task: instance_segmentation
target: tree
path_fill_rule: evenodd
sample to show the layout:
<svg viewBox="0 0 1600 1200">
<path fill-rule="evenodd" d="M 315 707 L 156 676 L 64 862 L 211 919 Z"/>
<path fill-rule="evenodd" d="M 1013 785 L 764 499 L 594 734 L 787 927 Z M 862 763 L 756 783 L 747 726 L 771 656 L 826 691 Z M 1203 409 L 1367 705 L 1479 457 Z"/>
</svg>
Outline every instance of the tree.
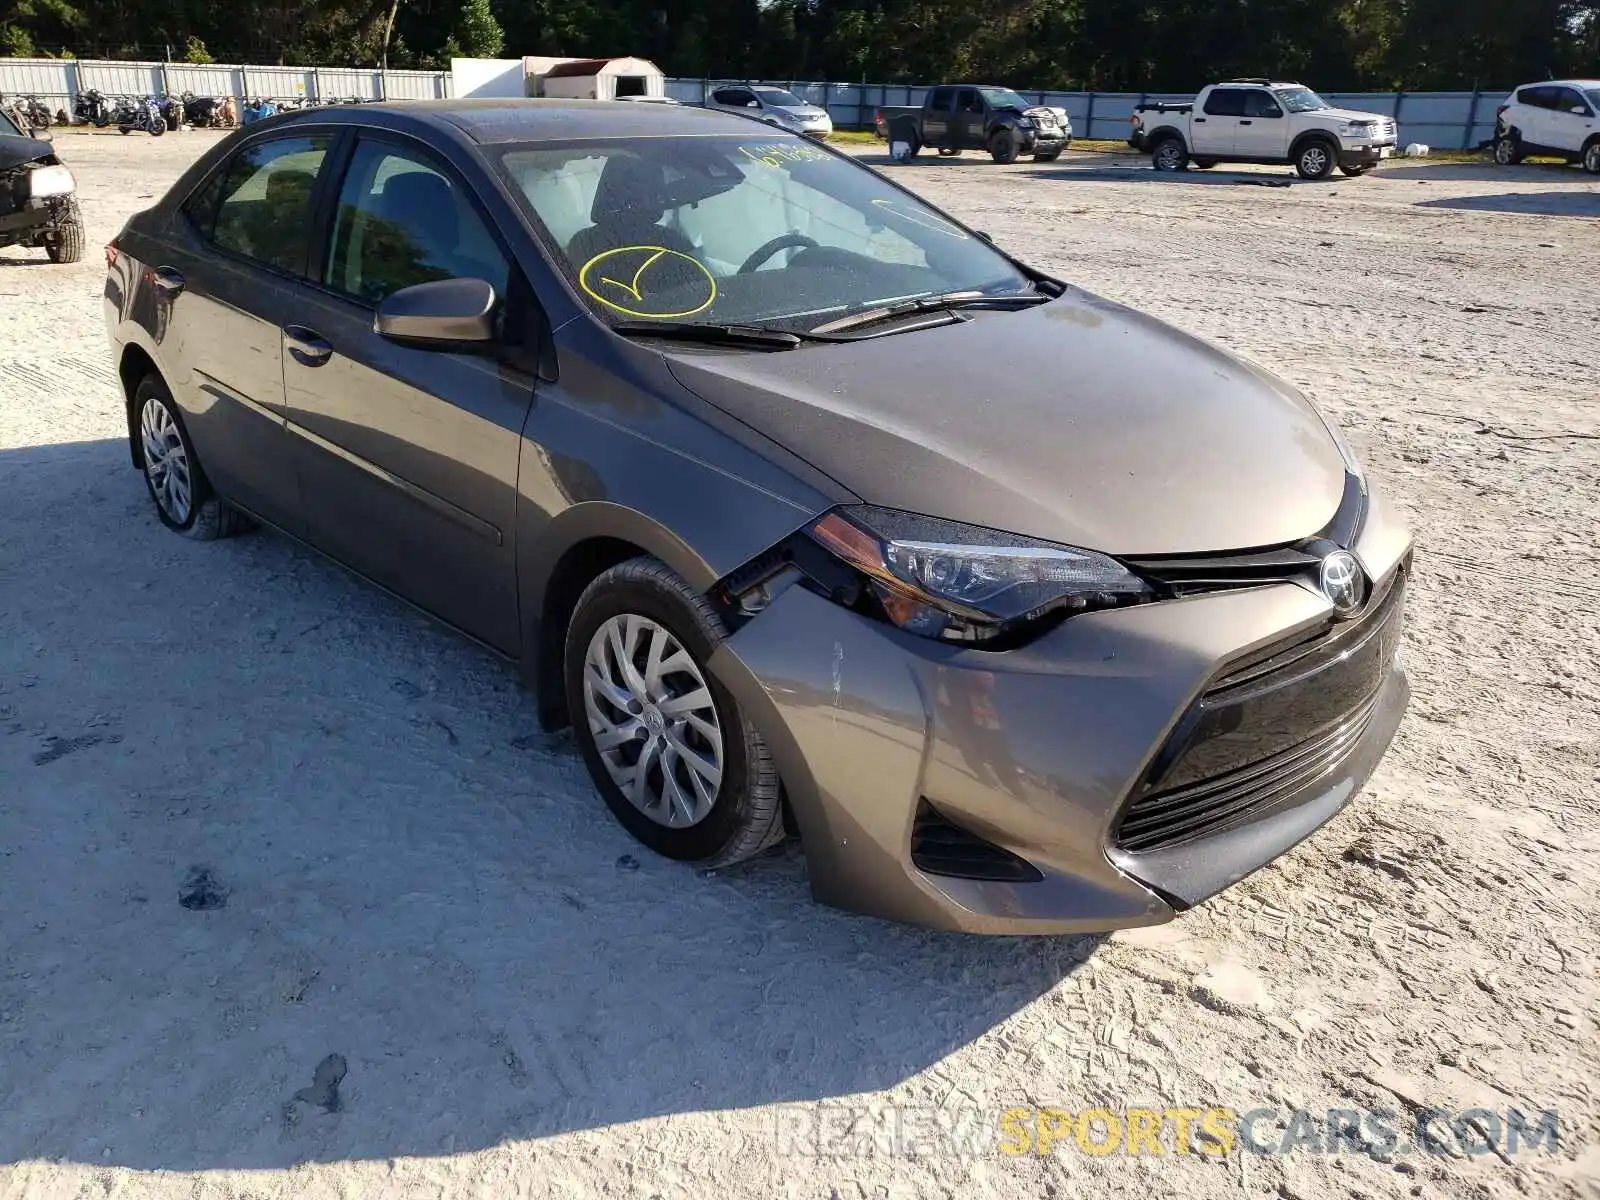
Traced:
<svg viewBox="0 0 1600 1200">
<path fill-rule="evenodd" d="M 200 38 L 190 35 L 187 40 L 184 50 L 183 61 L 194 64 L 205 64 L 212 63 L 214 59 L 207 49 L 204 42 Z"/>
<path fill-rule="evenodd" d="M 503 50 L 505 39 L 504 32 L 494 15 L 489 0 L 469 0 L 461 9 L 457 22 L 454 36 L 461 49 L 461 56 L 479 58 L 497 58 Z"/>
</svg>

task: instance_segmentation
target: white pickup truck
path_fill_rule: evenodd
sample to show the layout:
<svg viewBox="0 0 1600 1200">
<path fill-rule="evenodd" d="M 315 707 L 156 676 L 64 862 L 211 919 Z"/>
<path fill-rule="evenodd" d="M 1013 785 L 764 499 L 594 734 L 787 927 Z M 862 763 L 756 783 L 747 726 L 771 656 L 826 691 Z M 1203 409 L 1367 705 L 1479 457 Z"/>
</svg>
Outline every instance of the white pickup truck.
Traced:
<svg viewBox="0 0 1600 1200">
<path fill-rule="evenodd" d="M 1221 162 L 1292 164 L 1303 179 L 1325 179 L 1337 168 L 1352 177 L 1364 174 L 1395 152 L 1397 129 L 1394 121 L 1382 115 L 1335 108 L 1302 84 L 1245 78 L 1206 87 L 1190 105 L 1154 104 L 1135 109 L 1129 143 L 1150 153 L 1156 170 L 1181 172 L 1191 165 L 1205 170 Z"/>
</svg>

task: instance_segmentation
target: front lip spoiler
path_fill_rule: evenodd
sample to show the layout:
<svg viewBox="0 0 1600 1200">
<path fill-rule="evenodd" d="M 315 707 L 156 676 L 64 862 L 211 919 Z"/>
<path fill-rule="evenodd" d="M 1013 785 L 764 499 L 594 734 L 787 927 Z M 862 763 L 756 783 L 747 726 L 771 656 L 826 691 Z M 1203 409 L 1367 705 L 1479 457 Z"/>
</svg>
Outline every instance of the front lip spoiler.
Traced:
<svg viewBox="0 0 1600 1200">
<path fill-rule="evenodd" d="M 1359 793 L 1388 748 L 1408 704 L 1411 690 L 1403 671 L 1394 666 L 1382 686 L 1370 721 L 1352 753 L 1334 772 L 1286 798 L 1251 823 L 1168 848 L 1136 853 L 1109 847 L 1106 857 L 1121 871 L 1156 892 L 1180 911 L 1194 906 L 1229 887 L 1303 841 L 1334 816 Z"/>
</svg>

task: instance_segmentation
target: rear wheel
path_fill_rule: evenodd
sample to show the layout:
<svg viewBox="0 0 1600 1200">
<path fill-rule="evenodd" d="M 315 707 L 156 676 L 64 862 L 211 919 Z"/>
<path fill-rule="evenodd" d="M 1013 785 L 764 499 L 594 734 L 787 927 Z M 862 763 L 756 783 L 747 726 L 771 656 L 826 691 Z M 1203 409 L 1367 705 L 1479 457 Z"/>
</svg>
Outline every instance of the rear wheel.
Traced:
<svg viewBox="0 0 1600 1200">
<path fill-rule="evenodd" d="M 1519 138 L 1514 132 L 1508 132 L 1498 136 L 1495 140 L 1493 150 L 1495 162 L 1501 166 L 1519 165 L 1525 157 Z"/>
<path fill-rule="evenodd" d="M 1152 148 L 1152 163 L 1155 171 L 1174 172 L 1186 170 L 1189 164 L 1189 156 L 1182 141 L 1174 135 L 1168 135 L 1160 139 Z"/>
<path fill-rule="evenodd" d="M 1600 175 L 1600 139 L 1595 139 L 1588 144 L 1583 153 L 1582 164 L 1584 170 L 1591 174 Z"/>
<path fill-rule="evenodd" d="M 1020 152 L 1016 136 L 1010 130 L 998 130 L 991 137 L 988 146 L 991 156 L 996 163 L 1007 164 L 1015 162 Z"/>
<path fill-rule="evenodd" d="M 642 556 L 617 565 L 593 581 L 581 596 L 567 632 L 564 664 L 567 701 L 575 733 L 591 778 L 616 819 L 644 845 L 668 857 L 712 866 L 746 859 L 781 840 L 784 830 L 779 780 L 769 750 L 733 697 L 704 667 L 727 632 L 712 606 L 659 560 Z"/>
<path fill-rule="evenodd" d="M 1317 139 L 1305 143 L 1299 150 L 1295 159 L 1295 169 L 1300 178 L 1313 181 L 1327 179 L 1336 168 L 1336 153 L 1330 143 Z"/>
<path fill-rule="evenodd" d="M 183 536 L 202 542 L 239 533 L 249 526 L 245 518 L 216 495 L 199 464 L 176 404 L 160 379 L 153 375 L 144 378 L 134 395 L 137 434 L 147 488 L 162 523 Z"/>
</svg>

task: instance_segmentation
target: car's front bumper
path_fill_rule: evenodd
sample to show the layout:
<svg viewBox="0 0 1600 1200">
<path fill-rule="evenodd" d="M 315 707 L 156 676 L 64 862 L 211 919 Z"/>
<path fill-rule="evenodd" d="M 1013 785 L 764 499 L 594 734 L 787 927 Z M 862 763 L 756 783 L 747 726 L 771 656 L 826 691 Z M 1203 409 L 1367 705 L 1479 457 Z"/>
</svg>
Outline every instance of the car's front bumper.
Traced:
<svg viewBox="0 0 1600 1200">
<path fill-rule="evenodd" d="M 1341 147 L 1338 156 L 1338 161 L 1341 166 L 1372 166 L 1396 154 L 1396 144 L 1392 141 Z"/>
<path fill-rule="evenodd" d="M 0 237 L 14 239 L 37 232 L 45 232 L 56 220 L 56 205 L 47 200 L 30 202 L 25 206 L 12 212 L 0 213 Z"/>
<path fill-rule="evenodd" d="M 1384 660 L 1377 689 L 1339 758 L 1240 823 L 1180 845 L 1134 853 L 1120 848 L 1118 823 L 1182 721 L 1229 663 L 1329 620 L 1328 601 L 1300 584 L 1283 583 L 1074 617 L 1022 649 L 994 654 L 919 640 L 864 619 L 797 585 L 719 647 L 710 663 L 771 746 L 802 834 L 814 895 L 823 902 L 874 915 L 943 928 L 990 933 L 1085 932 L 1159 923 L 1244 877 L 1316 830 L 1359 791 L 1395 733 L 1409 693 L 1398 664 Z M 1037 868 L 1031 881 L 960 878 L 921 870 L 912 860 L 913 830 L 932 807 L 939 817 Z M 1375 508 L 1355 550 L 1372 579 L 1391 578 L 1410 548 L 1405 532 Z"/>
</svg>

